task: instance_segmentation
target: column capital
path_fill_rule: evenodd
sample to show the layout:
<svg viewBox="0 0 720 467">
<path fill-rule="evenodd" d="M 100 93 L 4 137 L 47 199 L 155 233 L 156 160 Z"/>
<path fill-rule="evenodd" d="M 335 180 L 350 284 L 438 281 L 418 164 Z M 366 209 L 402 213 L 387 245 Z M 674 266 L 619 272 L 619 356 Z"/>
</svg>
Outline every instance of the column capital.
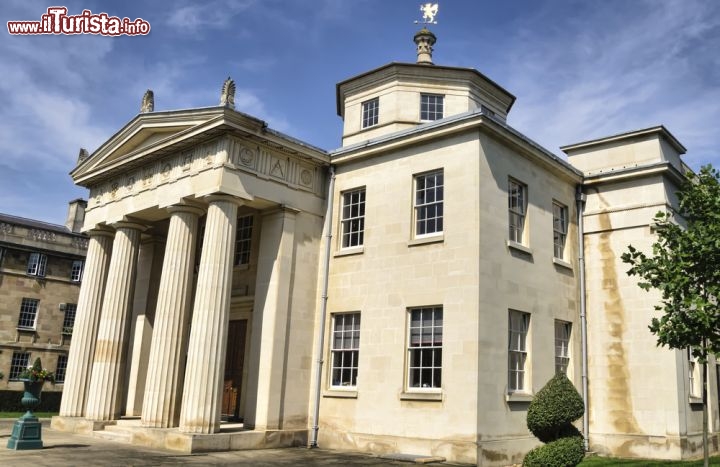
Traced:
<svg viewBox="0 0 720 467">
<path fill-rule="evenodd" d="M 194 214 L 201 216 L 205 214 L 207 211 L 200 206 L 183 202 L 166 207 L 166 209 L 169 213 L 182 212 L 186 212 Z"/>
<path fill-rule="evenodd" d="M 212 194 L 201 198 L 209 203 L 217 201 L 221 201 L 230 202 L 235 204 L 240 207 L 246 204 L 247 200 L 242 199 L 232 195 L 219 193 L 217 194 Z"/>
<path fill-rule="evenodd" d="M 103 237 L 101 236 L 109 237 L 113 237 L 115 233 L 111 228 L 103 226 L 96 226 L 96 227 L 85 232 L 89 237 Z"/>
<path fill-rule="evenodd" d="M 119 221 L 110 225 L 117 230 L 123 228 L 132 229 L 137 230 L 141 232 L 148 229 L 148 226 L 133 220 L 125 220 Z"/>
</svg>

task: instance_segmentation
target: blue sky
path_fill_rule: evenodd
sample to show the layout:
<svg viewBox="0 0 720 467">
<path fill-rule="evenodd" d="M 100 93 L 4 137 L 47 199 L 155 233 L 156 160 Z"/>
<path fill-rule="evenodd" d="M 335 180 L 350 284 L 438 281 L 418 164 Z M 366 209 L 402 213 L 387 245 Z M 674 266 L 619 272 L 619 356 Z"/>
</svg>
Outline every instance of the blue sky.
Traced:
<svg viewBox="0 0 720 467">
<path fill-rule="evenodd" d="M 64 224 L 68 200 L 87 196 L 86 190 L 73 185 L 68 173 L 74 167 L 80 146 L 91 152 L 137 114 L 144 90 L 154 89 L 156 111 L 217 105 L 222 81 L 230 74 L 237 84 L 236 109 L 265 119 L 271 127 L 328 150 L 340 146 L 341 119 L 336 115 L 335 83 L 392 61 L 412 62 L 416 59 L 412 38 L 420 18 L 419 0 L 314 0 L 104 1 L 45 2 L 32 0 L 3 0 L 0 9 L 3 28 L 0 39 L 0 212 Z M 714 0 L 440 0 L 434 58 L 436 64 L 476 68 L 518 97 L 508 119 L 509 124 L 559 156 L 558 146 L 663 123 L 689 150 L 684 160 L 695 169 L 708 162 L 720 167 L 720 1 Z M 120 17 L 142 18 L 152 24 L 150 35 L 130 37 L 72 36 L 10 36 L 5 21 L 38 20 L 49 6 L 63 5 L 74 15 L 85 9 Z"/>
</svg>

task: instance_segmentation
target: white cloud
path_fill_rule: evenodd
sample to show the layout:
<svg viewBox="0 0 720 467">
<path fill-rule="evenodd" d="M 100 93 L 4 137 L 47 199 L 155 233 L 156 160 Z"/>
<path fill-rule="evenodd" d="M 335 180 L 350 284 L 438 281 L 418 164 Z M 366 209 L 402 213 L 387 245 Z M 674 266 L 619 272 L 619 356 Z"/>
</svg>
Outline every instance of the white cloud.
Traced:
<svg viewBox="0 0 720 467">
<path fill-rule="evenodd" d="M 720 74 L 717 57 L 711 62 L 695 57 L 710 40 L 720 47 L 720 17 L 714 3 L 691 1 L 668 1 L 628 4 L 624 9 L 617 10 L 618 2 L 594 3 L 579 16 L 562 20 L 561 29 L 547 30 L 524 28 L 510 38 L 507 48 L 512 52 L 512 58 L 507 60 L 504 74 L 511 77 L 507 87 L 519 97 L 510 117 L 511 124 L 557 153 L 557 146 L 662 123 L 693 151 L 705 152 L 715 137 L 701 137 L 715 133 L 720 116 L 718 106 L 718 81 L 700 79 L 703 73 Z M 540 10 L 535 17 L 527 18 L 528 23 L 542 24 L 558 14 L 556 10 Z"/>
<path fill-rule="evenodd" d="M 67 47 L 67 38 L 51 41 L 43 41 L 44 37 L 11 37 L 0 46 L 0 61 L 14 64 L 4 71 L 0 86 L 0 121 L 4 121 L 0 149 L 4 155 L 1 163 L 5 166 L 40 163 L 52 168 L 71 167 L 79 147 L 99 144 L 107 130 L 92 121 L 91 105 L 85 92 L 93 80 L 97 79 L 95 62 L 103 59 L 112 49 L 111 43 L 100 38 L 78 37 L 79 47 Z"/>
<path fill-rule="evenodd" d="M 246 11 L 256 3 L 256 0 L 216 0 L 198 4 L 188 4 L 179 7 L 175 7 L 171 12 L 167 20 L 168 24 L 189 32 L 198 32 L 203 29 L 209 30 L 216 29 L 224 29 L 230 27 L 235 17 L 244 11 Z"/>
</svg>

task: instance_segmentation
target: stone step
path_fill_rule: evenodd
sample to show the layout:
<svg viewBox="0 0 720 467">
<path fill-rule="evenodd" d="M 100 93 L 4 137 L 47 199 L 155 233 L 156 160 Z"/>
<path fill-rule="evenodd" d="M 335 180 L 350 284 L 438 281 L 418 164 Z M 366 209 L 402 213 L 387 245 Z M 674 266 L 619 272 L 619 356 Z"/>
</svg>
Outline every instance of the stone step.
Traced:
<svg viewBox="0 0 720 467">
<path fill-rule="evenodd" d="M 97 431 L 92 432 L 93 437 L 99 438 L 112 441 L 129 444 L 132 442 L 132 433 L 128 431 L 118 427 L 114 425 L 105 426 L 105 430 Z"/>
<path fill-rule="evenodd" d="M 126 418 L 124 417 L 119 420 L 117 420 L 117 422 L 115 426 L 120 427 L 140 427 L 141 425 L 141 421 L 139 417 L 130 418 Z"/>
</svg>

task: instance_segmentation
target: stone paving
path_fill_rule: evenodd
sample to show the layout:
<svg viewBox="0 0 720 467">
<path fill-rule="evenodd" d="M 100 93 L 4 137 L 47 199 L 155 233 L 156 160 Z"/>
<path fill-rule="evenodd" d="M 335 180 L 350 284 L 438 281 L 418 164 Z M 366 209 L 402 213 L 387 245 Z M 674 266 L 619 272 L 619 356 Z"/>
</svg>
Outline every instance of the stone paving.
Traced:
<svg viewBox="0 0 720 467">
<path fill-rule="evenodd" d="M 17 451 L 5 448 L 12 431 L 12 420 L 3 420 L 0 424 L 0 466 L 7 467 L 23 466 L 44 467 L 87 466 L 164 466 L 187 465 L 201 466 L 232 465 L 265 467 L 278 466 L 403 466 L 407 467 L 415 464 L 385 459 L 368 454 L 331 451 L 319 449 L 295 448 L 187 454 L 147 448 L 99 439 L 91 436 L 72 434 L 55 431 L 44 424 L 42 434 L 45 448 L 38 450 Z"/>
</svg>

